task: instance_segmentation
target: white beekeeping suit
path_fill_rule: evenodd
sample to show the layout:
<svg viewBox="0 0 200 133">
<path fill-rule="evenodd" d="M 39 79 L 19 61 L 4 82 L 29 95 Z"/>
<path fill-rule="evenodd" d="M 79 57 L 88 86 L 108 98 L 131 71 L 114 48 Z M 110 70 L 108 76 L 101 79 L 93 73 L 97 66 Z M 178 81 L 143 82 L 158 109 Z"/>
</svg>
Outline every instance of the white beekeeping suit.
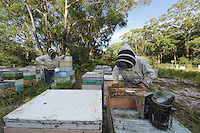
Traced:
<svg viewBox="0 0 200 133">
<path fill-rule="evenodd" d="M 54 70 L 58 65 L 59 61 L 65 57 L 65 55 L 60 56 L 58 57 L 53 49 L 49 48 L 48 50 L 48 54 L 47 55 L 43 55 L 38 57 L 35 59 L 39 64 L 44 66 L 47 70 Z"/>
<path fill-rule="evenodd" d="M 117 84 L 119 84 L 119 75 L 121 75 L 125 81 L 125 83 L 128 83 L 135 86 L 135 85 L 139 85 L 138 86 L 142 84 L 146 86 L 144 87 L 149 87 L 149 85 L 152 81 L 154 77 L 154 71 L 153 69 L 145 59 L 139 56 L 136 56 L 131 48 L 128 44 L 124 44 L 120 49 L 118 53 L 118 55 L 116 59 L 116 64 L 113 70 L 113 75 L 114 85 Z"/>
<path fill-rule="evenodd" d="M 52 87 L 48 85 L 52 84 L 54 81 L 54 76 L 55 70 L 54 70 L 58 65 L 59 61 L 65 57 L 65 55 L 63 55 L 58 57 L 56 54 L 56 53 L 53 49 L 49 48 L 47 53 L 49 54 L 40 56 L 35 59 L 39 64 L 44 66 L 44 72 L 46 85 L 50 87 L 51 89 Z"/>
</svg>

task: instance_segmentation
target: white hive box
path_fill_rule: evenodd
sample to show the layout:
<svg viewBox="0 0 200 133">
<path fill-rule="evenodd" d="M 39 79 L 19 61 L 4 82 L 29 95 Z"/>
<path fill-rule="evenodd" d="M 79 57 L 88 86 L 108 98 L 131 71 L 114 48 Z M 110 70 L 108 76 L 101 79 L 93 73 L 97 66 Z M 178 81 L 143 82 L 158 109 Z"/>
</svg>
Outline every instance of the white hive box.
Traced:
<svg viewBox="0 0 200 133">
<path fill-rule="evenodd" d="M 107 88 L 113 85 L 113 75 L 104 75 L 103 86 L 103 95 L 104 105 L 108 104 L 107 103 L 106 98 L 106 96 L 108 92 L 107 93 L 108 89 Z M 119 86 L 124 86 L 124 83 L 123 78 L 120 74 L 119 76 Z"/>
<path fill-rule="evenodd" d="M 103 80 L 103 74 L 102 74 L 98 72 L 89 72 L 85 73 L 82 77 L 82 80 Z"/>
<path fill-rule="evenodd" d="M 104 85 L 104 90 L 107 90 L 107 86 L 108 87 L 113 85 L 113 75 L 104 75 L 104 81 L 103 79 Z M 124 86 L 123 78 L 120 74 L 119 77 L 119 86 Z"/>
<path fill-rule="evenodd" d="M 102 85 L 82 85 L 82 90 L 102 90 Z"/>
<path fill-rule="evenodd" d="M 88 90 L 47 90 L 36 97 L 7 115 L 3 119 L 6 126 L 5 130 L 7 129 L 8 132 L 15 128 L 22 129 L 42 129 L 41 131 L 45 129 L 64 130 L 68 131 L 81 130 L 83 133 L 86 129 L 88 131 L 92 130 L 96 132 L 102 131 L 102 91 L 94 90 L 86 91 Z"/>
<path fill-rule="evenodd" d="M 59 66 L 64 67 L 69 67 L 73 65 L 72 62 L 72 56 L 65 56 L 65 58 L 61 60 L 60 59 Z"/>
</svg>

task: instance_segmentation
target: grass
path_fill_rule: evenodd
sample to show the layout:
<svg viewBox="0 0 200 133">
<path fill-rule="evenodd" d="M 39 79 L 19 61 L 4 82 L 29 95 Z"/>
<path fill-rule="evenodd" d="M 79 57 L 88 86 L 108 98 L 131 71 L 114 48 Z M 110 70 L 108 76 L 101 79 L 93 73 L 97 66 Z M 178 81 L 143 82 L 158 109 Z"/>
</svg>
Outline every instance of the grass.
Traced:
<svg viewBox="0 0 200 133">
<path fill-rule="evenodd" d="M 193 133 L 199 133 L 200 131 L 200 118 L 199 120 L 200 115 L 195 113 L 192 109 L 177 105 L 176 103 L 174 106 L 176 109 L 175 114 L 174 112 L 174 117 L 179 120 L 181 124 L 182 124 L 187 128 Z"/>
<path fill-rule="evenodd" d="M 21 105 L 29 101 L 36 96 L 48 89 L 45 85 L 45 82 L 42 80 L 36 84 L 30 87 L 27 87 L 22 90 L 23 91 L 17 92 L 5 92 L 8 93 L 4 96 L 0 96 L 0 128 L 0 133 L 3 133 L 3 128 L 5 125 L 4 120 L 3 122 L 3 117 L 7 114 L 9 113 Z"/>
<path fill-rule="evenodd" d="M 187 128 L 193 133 L 199 133 L 200 131 L 200 114 L 198 114 L 193 110 L 190 107 L 182 106 L 177 103 L 175 103 L 174 106 L 176 109 L 175 114 L 174 112 L 174 117 L 179 120 L 181 124 L 182 124 Z M 167 78 L 183 80 L 190 80 L 197 84 L 197 88 L 200 88 L 200 71 L 198 70 L 183 70 L 169 69 L 159 68 L 159 77 L 162 78 Z M 169 86 L 172 87 L 174 89 L 178 86 Z M 180 101 L 183 103 L 186 101 Z M 198 92 L 200 91 L 198 90 L 197 90 Z"/>
<path fill-rule="evenodd" d="M 4 133 L 3 129 L 5 125 L 4 120 L 3 122 L 3 117 L 9 113 L 23 104 L 29 101 L 36 96 L 40 94 L 46 90 L 48 89 L 48 86 L 47 88 L 43 79 L 32 86 L 28 87 L 25 87 L 22 91 L 18 92 L 11 92 L 7 91 L 6 94 L 6 96 L 0 96 L 0 129 L 0 133 Z M 59 85 L 53 88 L 54 89 L 68 89 L 72 88 L 79 89 L 81 88 L 81 85 L 80 78 L 78 79 L 76 79 L 76 83 L 72 85 L 71 82 L 67 82 Z"/>
<path fill-rule="evenodd" d="M 161 78 L 165 78 L 180 79 L 184 79 L 191 80 L 197 84 L 199 88 L 200 86 L 200 71 L 198 70 L 194 71 L 196 70 L 187 70 L 171 69 L 159 68 L 158 71 L 158 76 Z"/>
</svg>

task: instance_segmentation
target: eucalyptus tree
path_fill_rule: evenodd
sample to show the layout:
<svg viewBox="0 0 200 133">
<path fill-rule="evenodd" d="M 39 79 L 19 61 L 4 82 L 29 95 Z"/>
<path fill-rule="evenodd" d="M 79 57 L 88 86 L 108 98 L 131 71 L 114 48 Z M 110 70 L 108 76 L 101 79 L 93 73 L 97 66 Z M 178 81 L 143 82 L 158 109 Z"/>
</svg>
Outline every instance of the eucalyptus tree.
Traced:
<svg viewBox="0 0 200 133">
<path fill-rule="evenodd" d="M 109 62 L 113 62 L 114 63 L 119 51 L 119 50 L 124 43 L 125 42 L 119 42 L 121 43 L 116 43 L 109 45 L 109 46 L 105 52 L 103 54 L 103 58 Z"/>
<path fill-rule="evenodd" d="M 87 50 L 90 56 L 88 57 L 91 57 L 92 53 L 103 47 L 107 47 L 111 38 L 111 36 L 114 32 L 116 28 L 120 27 L 124 27 L 126 24 L 128 15 L 127 13 L 132 10 L 150 2 L 149 0 L 138 0 L 140 1 L 130 0 L 126 1 L 122 0 L 86 0 L 81 3 L 79 1 L 72 7 L 81 11 L 74 13 L 69 12 L 73 9 L 69 8 L 68 7 L 67 13 L 69 13 L 68 17 L 73 18 L 75 18 L 71 21 L 70 22 L 67 18 L 69 25 L 66 34 L 66 46 L 64 42 L 63 47 L 64 51 L 65 50 L 65 46 L 69 48 L 73 44 L 77 46 L 87 48 L 86 52 Z M 77 16 L 81 17 L 79 18 L 75 17 Z"/>
<path fill-rule="evenodd" d="M 80 47 L 88 51 L 88 53 L 91 53 L 102 47 L 102 46 L 107 47 L 111 36 L 114 32 L 116 28 L 125 26 L 127 21 L 128 12 L 145 4 L 147 4 L 152 0 L 85 0 L 21 0 L 15 1 L 13 0 L 2 0 L 1 2 L 3 9 L 3 13 L 2 15 L 6 21 L 5 21 L 4 25 L 6 25 L 7 30 L 13 31 L 12 38 L 21 42 L 29 42 L 26 40 L 31 40 L 30 43 L 38 48 L 41 54 L 44 54 L 44 50 L 52 46 L 56 47 L 58 51 L 61 50 L 64 55 L 67 47 L 69 50 L 72 46 L 76 47 Z"/>
<path fill-rule="evenodd" d="M 200 1 L 198 0 L 179 0 L 179 2 L 173 5 L 172 6 L 169 10 L 168 8 L 168 14 L 167 14 L 165 22 L 168 24 L 168 28 L 169 28 L 173 29 L 174 33 L 178 34 L 182 34 L 182 35 L 184 38 L 184 45 L 186 48 L 186 57 L 189 57 L 190 51 L 192 48 L 189 42 L 191 40 L 197 37 L 199 37 L 199 34 L 195 34 L 200 30 L 200 21 L 199 23 L 200 17 L 200 11 L 199 13 L 200 5 Z"/>
<path fill-rule="evenodd" d="M 192 54 L 193 56 L 191 57 L 195 58 L 200 57 L 200 37 L 196 37 L 198 38 L 194 38 L 193 40 L 189 41 L 189 43 L 192 49 L 193 49 L 193 53 Z"/>
<path fill-rule="evenodd" d="M 127 43 L 128 44 L 132 47 L 136 54 L 137 55 L 145 56 L 146 55 L 146 51 L 147 49 L 145 40 L 144 35 L 145 37 L 145 32 L 143 28 L 139 28 L 141 29 L 132 29 L 128 32 L 121 36 L 121 38 L 123 41 L 123 43 Z"/>
<path fill-rule="evenodd" d="M 147 41 L 147 45 L 149 48 L 149 53 L 147 54 L 153 54 L 151 55 L 157 56 L 158 62 L 159 63 L 161 62 L 163 55 L 164 50 L 163 47 L 164 44 L 162 38 L 163 40 L 164 35 L 162 27 L 160 23 L 162 22 L 159 19 L 153 18 L 149 20 L 144 27 L 145 33 L 145 38 Z"/>
</svg>

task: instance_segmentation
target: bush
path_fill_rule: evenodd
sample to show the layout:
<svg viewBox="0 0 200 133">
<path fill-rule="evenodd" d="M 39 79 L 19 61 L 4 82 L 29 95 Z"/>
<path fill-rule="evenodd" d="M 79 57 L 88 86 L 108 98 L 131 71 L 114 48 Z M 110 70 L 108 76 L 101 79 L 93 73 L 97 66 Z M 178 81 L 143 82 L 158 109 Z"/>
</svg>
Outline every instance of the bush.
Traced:
<svg viewBox="0 0 200 133">
<path fill-rule="evenodd" d="M 60 83 L 56 83 L 56 86 L 52 89 L 71 89 L 73 85 L 71 82 L 72 81 L 67 81 L 69 82 Z"/>
<path fill-rule="evenodd" d="M 175 78 L 186 79 L 191 80 L 196 83 L 197 83 L 198 86 L 200 86 L 200 72 L 196 71 L 188 71 L 184 70 L 170 69 L 159 68 L 158 71 L 158 77 L 163 78 L 170 78 L 177 79 Z"/>
<path fill-rule="evenodd" d="M 142 56 L 150 65 L 151 67 L 155 68 L 159 67 L 157 65 L 158 63 L 157 58 L 153 56 L 150 56 L 146 57 Z"/>
<path fill-rule="evenodd" d="M 178 64 L 187 65 L 191 64 L 191 62 L 188 58 L 184 57 L 180 57 L 178 60 Z"/>
</svg>

